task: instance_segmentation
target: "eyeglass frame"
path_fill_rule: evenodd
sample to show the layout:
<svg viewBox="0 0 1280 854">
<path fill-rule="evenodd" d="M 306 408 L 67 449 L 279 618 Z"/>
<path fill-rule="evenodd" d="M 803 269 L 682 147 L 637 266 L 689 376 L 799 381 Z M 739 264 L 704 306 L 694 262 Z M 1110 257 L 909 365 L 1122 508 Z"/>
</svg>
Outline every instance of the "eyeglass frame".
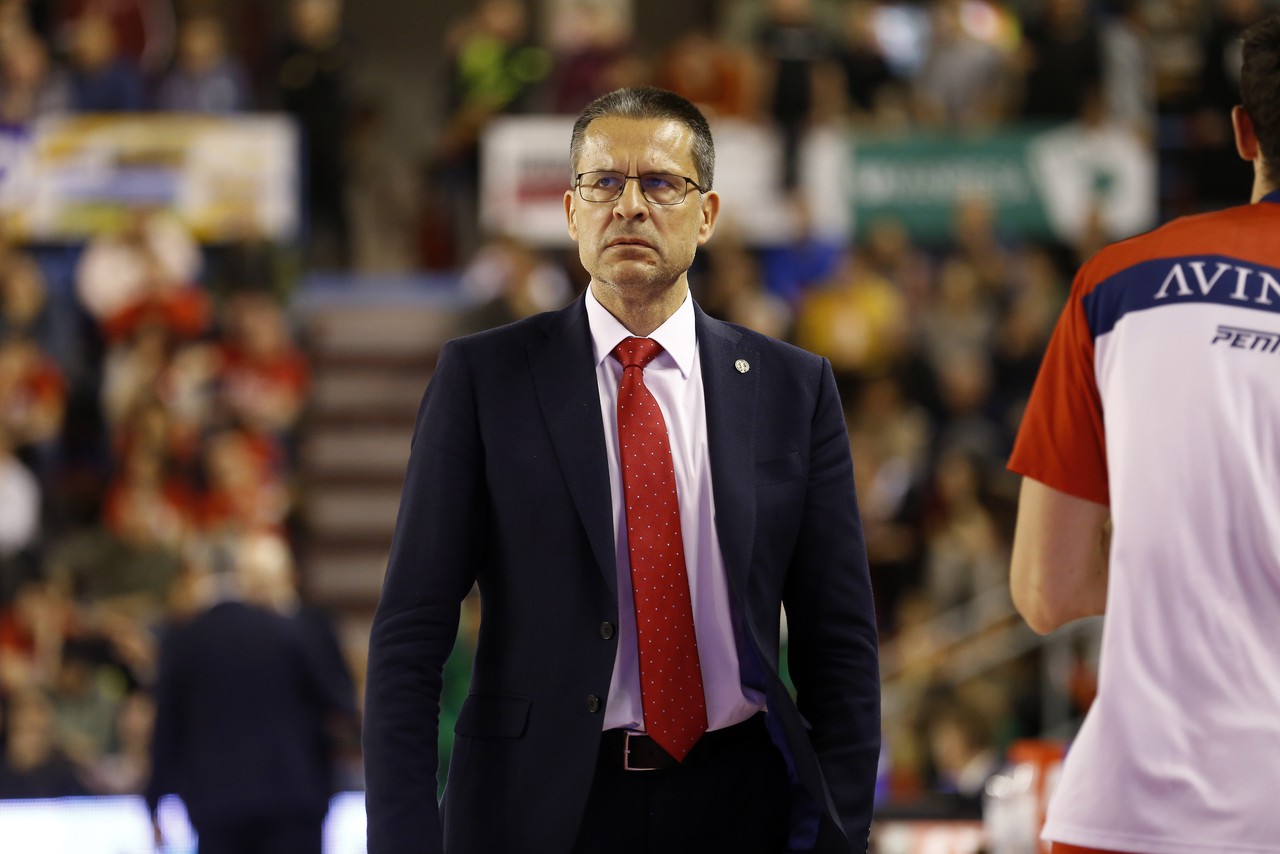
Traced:
<svg viewBox="0 0 1280 854">
<path fill-rule="evenodd" d="M 607 204 L 615 202 L 622 197 L 625 192 L 627 181 L 634 179 L 638 184 L 643 198 L 650 204 L 666 207 L 682 204 L 687 198 L 689 185 L 696 189 L 700 195 L 709 191 L 690 178 L 675 173 L 649 172 L 641 174 L 630 175 L 614 170 L 591 170 L 575 174 L 573 185 L 580 199 L 589 203 Z M 648 196 L 641 181 L 642 178 L 656 175 L 664 175 L 681 179 L 686 182 L 685 193 L 678 201 L 667 203 L 655 201 Z M 587 199 L 583 194 L 581 180 L 584 175 L 596 173 L 618 175 L 624 177 L 616 196 L 606 200 Z"/>
</svg>

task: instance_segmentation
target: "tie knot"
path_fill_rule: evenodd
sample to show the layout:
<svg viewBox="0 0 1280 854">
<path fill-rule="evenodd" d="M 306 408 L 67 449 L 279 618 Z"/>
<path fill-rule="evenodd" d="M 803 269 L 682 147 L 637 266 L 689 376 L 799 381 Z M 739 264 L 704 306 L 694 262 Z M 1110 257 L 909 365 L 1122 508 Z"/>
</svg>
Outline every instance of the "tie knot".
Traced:
<svg viewBox="0 0 1280 854">
<path fill-rule="evenodd" d="M 614 348 L 612 354 L 625 368 L 635 366 L 642 369 L 658 355 L 663 351 L 663 347 L 656 341 L 649 338 L 627 337 Z"/>
</svg>

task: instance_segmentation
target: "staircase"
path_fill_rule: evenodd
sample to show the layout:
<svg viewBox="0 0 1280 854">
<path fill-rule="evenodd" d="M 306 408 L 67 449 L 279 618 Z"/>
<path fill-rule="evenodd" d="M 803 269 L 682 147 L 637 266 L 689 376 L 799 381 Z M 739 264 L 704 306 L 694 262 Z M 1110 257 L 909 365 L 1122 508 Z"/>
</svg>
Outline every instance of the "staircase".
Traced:
<svg viewBox="0 0 1280 854">
<path fill-rule="evenodd" d="M 335 279 L 313 278 L 292 307 L 313 362 L 312 398 L 301 432 L 299 501 L 303 528 L 299 558 L 301 583 L 306 600 L 326 608 L 334 615 L 349 659 L 362 671 L 369 631 L 386 566 L 417 408 L 442 344 L 455 335 L 462 304 L 451 280 L 418 278 L 387 281 Z"/>
</svg>

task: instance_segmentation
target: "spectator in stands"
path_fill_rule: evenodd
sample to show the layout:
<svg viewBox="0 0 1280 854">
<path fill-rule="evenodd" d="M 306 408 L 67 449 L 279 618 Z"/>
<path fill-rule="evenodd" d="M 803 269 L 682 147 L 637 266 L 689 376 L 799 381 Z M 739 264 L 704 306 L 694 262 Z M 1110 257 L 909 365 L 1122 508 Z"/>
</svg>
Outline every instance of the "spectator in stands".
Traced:
<svg viewBox="0 0 1280 854">
<path fill-rule="evenodd" d="M 559 6 L 560 18 L 553 27 L 559 33 L 553 72 L 549 80 L 551 111 L 561 114 L 575 114 L 595 98 L 613 89 L 646 82 L 649 71 L 637 52 L 630 18 L 620 12 L 621 6 L 595 0 L 579 0 Z"/>
<path fill-rule="evenodd" d="M 223 23 L 215 14 L 205 13 L 192 16 L 182 23 L 179 33 L 177 62 L 161 81 L 155 104 L 159 109 L 178 112 L 231 113 L 251 109 L 253 98 L 247 74 L 239 61 L 228 53 Z"/>
<path fill-rule="evenodd" d="M 7 253 L 0 250 L 0 337 L 23 337 L 33 341 L 45 352 L 57 358 L 61 347 L 67 344 L 69 335 L 63 330 L 56 312 L 50 303 L 44 278 L 38 265 L 30 255 L 16 251 Z"/>
<path fill-rule="evenodd" d="M 135 60 L 121 54 L 117 48 L 116 35 L 108 16 L 97 12 L 86 12 L 72 23 L 69 77 L 69 108 L 78 112 L 117 112 L 140 111 L 146 107 L 145 84 L 142 72 Z"/>
<path fill-rule="evenodd" d="M 154 726 L 155 706 L 153 698 L 145 690 L 134 690 L 127 695 L 119 705 L 114 718 L 115 739 L 111 749 L 85 770 L 84 777 L 91 790 L 98 795 L 135 795 L 143 793 L 150 771 L 150 743 Z"/>
<path fill-rule="evenodd" d="M 843 37 L 836 50 L 837 60 L 843 73 L 844 92 L 848 116 L 859 123 L 873 115 L 881 104 L 881 91 L 894 82 L 895 78 L 878 43 L 873 24 L 874 6 L 864 0 L 854 0 L 845 11 Z"/>
<path fill-rule="evenodd" d="M 54 360 L 33 341 L 20 335 L 0 339 L 0 429 L 4 430 L 13 446 L 41 478 L 49 476 L 66 408 L 67 388 L 62 372 Z"/>
<path fill-rule="evenodd" d="M 799 179 L 798 156 L 804 133 L 811 121 L 816 104 L 817 76 L 830 70 L 835 48 L 815 16 L 812 0 L 770 0 L 765 17 L 756 35 L 756 43 L 764 59 L 763 87 L 768 101 L 768 113 L 782 134 L 781 186 L 789 192 L 797 186 Z"/>
<path fill-rule="evenodd" d="M 793 318 L 792 307 L 780 297 L 766 290 L 758 260 L 741 241 L 722 232 L 716 241 L 707 248 L 708 269 L 704 279 L 705 284 L 699 296 L 699 303 L 708 314 L 719 319 L 742 325 L 767 335 L 785 340 L 791 337 Z"/>
<path fill-rule="evenodd" d="M 349 231 L 346 204 L 348 165 L 345 152 L 349 115 L 350 51 L 342 30 L 342 0 L 290 0 L 287 35 L 276 62 L 275 103 L 298 122 L 303 142 L 303 175 L 306 191 L 307 259 L 315 267 L 345 267 L 349 262 Z"/>
<path fill-rule="evenodd" d="M 1046 0 L 1041 16 L 1028 22 L 1020 61 L 1025 73 L 1025 90 L 1021 116 L 1030 120 L 1069 121 L 1078 117 L 1089 94 L 1099 89 L 1103 73 L 1101 36 L 1094 16 L 1090 15 L 1086 0 Z"/>
<path fill-rule="evenodd" d="M 655 85 L 675 92 L 694 102 L 709 119 L 729 117 L 754 118 L 758 111 L 756 92 L 758 82 L 751 58 L 733 47 L 716 39 L 707 30 L 693 29 L 683 34 L 665 49 L 657 63 L 654 74 Z"/>
<path fill-rule="evenodd" d="M 931 44 L 924 63 L 915 80 L 914 98 L 917 118 L 921 125 L 928 128 L 957 129 L 989 126 L 1003 119 L 1008 113 L 1010 81 L 1006 61 L 995 47 L 973 36 L 965 27 L 960 15 L 960 3 L 938 2 L 931 7 Z"/>
<path fill-rule="evenodd" d="M 971 263 L 957 256 L 944 261 L 938 272 L 936 295 L 921 319 L 922 349 L 934 371 L 940 371 L 959 354 L 984 353 L 991 347 L 997 319 L 996 302 L 983 288 L 982 278 Z"/>
<path fill-rule="evenodd" d="M 202 259 L 199 245 L 184 224 L 171 212 L 148 208 L 139 208 L 133 212 L 120 229 L 103 230 L 90 239 L 76 266 L 75 287 L 79 302 L 93 319 L 102 325 L 118 313 L 156 294 L 156 289 L 167 290 L 195 283 Z"/>
<path fill-rule="evenodd" d="M 154 544 L 175 554 L 180 552 L 193 524 L 193 500 L 188 487 L 170 473 L 167 459 L 162 450 L 139 446 L 120 462 L 121 471 L 109 487 L 104 503 L 104 524 L 107 531 L 123 540 Z"/>
<path fill-rule="evenodd" d="M 52 72 L 48 48 L 36 35 L 27 31 L 9 33 L 3 40 L 3 48 L 0 52 L 0 127 L 24 128 L 40 117 L 64 112 L 69 108 L 70 94 L 66 77 Z"/>
<path fill-rule="evenodd" d="M 451 53 L 448 66 L 449 84 L 448 109 L 451 114 L 452 133 L 460 133 L 474 140 L 485 123 L 495 114 L 525 112 L 532 106 L 531 99 L 536 87 L 548 75 L 551 61 L 547 51 L 531 42 L 525 0 L 482 0 L 473 13 L 456 26 L 449 36 Z"/>
<path fill-rule="evenodd" d="M 200 839 L 201 854 L 240 854 L 247 851 L 320 852 L 322 825 L 332 791 L 332 761 L 328 729 L 332 717 L 354 717 L 355 706 L 349 683 L 333 677 L 330 660 L 317 652 L 313 634 L 298 621 L 247 599 L 259 585 L 253 576 L 263 568 L 253 560 L 238 560 L 222 599 L 187 623 L 169 627 L 162 641 L 155 728 L 152 749 L 153 766 L 145 797 L 154 819 L 161 796 L 174 792 L 182 799 Z"/>
<path fill-rule="evenodd" d="M 241 431 L 226 428 L 206 440 L 204 455 L 206 485 L 199 501 L 198 519 L 203 536 L 207 538 L 237 537 L 252 533 L 282 533 L 290 502 L 288 491 L 277 466 L 273 465 L 273 447 Z"/>
<path fill-rule="evenodd" d="M 57 671 L 50 686 L 49 697 L 53 707 L 58 743 L 79 768 L 90 768 L 107 752 L 113 739 L 114 721 L 125 686 L 122 680 L 114 678 L 109 665 L 102 660 L 105 647 L 97 638 L 75 637 L 64 644 Z"/>
<path fill-rule="evenodd" d="M 1153 35 L 1148 18 L 1147 3 L 1142 0 L 1120 0 L 1116 14 L 1107 20 L 1100 32 L 1102 87 L 1109 119 L 1154 144 L 1156 112 L 1156 80 L 1154 58 L 1151 40 Z"/>
<path fill-rule="evenodd" d="M 999 224 L 995 207 L 987 196 L 978 194 L 964 195 L 956 202 L 952 217 L 950 244 L 946 251 L 948 258 L 959 260 L 978 277 L 976 284 L 983 298 L 989 300 L 1002 300 L 1012 285 L 1011 270 L 1016 253 L 1002 241 L 997 229 Z"/>
<path fill-rule="evenodd" d="M 239 423 L 259 434 L 283 442 L 295 428 L 306 401 L 310 378 L 307 358 L 295 341 L 283 307 L 271 296 L 260 293 L 244 293 L 233 298 L 233 317 L 221 346 L 220 397 L 226 412 Z"/>
<path fill-rule="evenodd" d="M 762 277 L 767 291 L 794 306 L 803 299 L 807 290 L 826 281 L 838 272 L 847 248 L 843 239 L 825 234 L 815 228 L 810 203 L 801 193 L 794 193 L 784 200 L 791 213 L 792 229 L 779 242 L 759 248 L 759 255 Z"/>
<path fill-rule="evenodd" d="M 960 689 L 939 687 L 927 692 L 922 711 L 923 721 L 934 778 L 933 789 L 954 801 L 953 808 L 956 814 L 980 815 L 987 780 L 1001 769 L 1001 756 L 996 747 L 993 720 Z"/>
<path fill-rule="evenodd" d="M 363 273 L 403 273 L 416 269 L 415 244 L 422 203 L 421 180 L 415 164 L 394 144 L 389 131 L 389 111 L 381 104 L 370 101 L 358 107 L 353 118 L 349 150 L 351 173 L 348 196 L 352 238 L 352 261 L 354 270 Z"/>
<path fill-rule="evenodd" d="M 28 687 L 10 695 L 7 705 L 7 728 L 3 758 L 0 764 L 0 798 L 51 798 L 84 795 L 89 793 L 72 761 L 58 745 L 56 734 L 56 724 L 50 700 L 38 688 Z"/>
<path fill-rule="evenodd" d="M 797 316 L 796 341 L 801 346 L 826 355 L 839 375 L 860 377 L 876 376 L 890 369 L 899 361 L 907 327 L 906 302 L 896 285 L 878 275 L 865 264 L 859 255 L 851 252 L 846 254 L 840 267 L 826 282 L 804 294 Z"/>
<path fill-rule="evenodd" d="M 983 461 L 956 445 L 942 452 L 936 466 L 927 504 L 926 529 L 926 582 L 931 600 L 942 610 L 966 605 L 984 592 L 1001 588 L 1005 581 L 1008 555 L 1000 540 L 994 518 L 985 501 L 983 490 Z M 975 620 L 982 615 L 974 613 L 969 616 Z"/>
<path fill-rule="evenodd" d="M 477 252 L 462 274 L 461 287 L 478 304 L 461 323 L 469 331 L 480 331 L 563 306 L 571 296 L 568 278 L 561 267 L 550 262 L 535 249 L 516 239 L 500 237 L 490 241 Z"/>
<path fill-rule="evenodd" d="M 13 446 L 0 425 L 0 506 L 3 510 L 0 514 L 0 607 L 8 602 L 16 591 L 18 584 L 30 571 L 40 538 L 42 489 L 34 474 L 15 456 Z"/>
<path fill-rule="evenodd" d="M 846 414 L 871 573 L 877 602 L 878 625 L 883 637 L 891 637 L 897 630 L 898 605 L 905 593 L 923 583 L 923 540 L 922 519 L 923 495 L 928 475 L 928 453 L 933 434 L 933 421 L 925 408 L 907 396 L 901 379 L 892 373 L 869 379 L 861 385 L 854 404 Z"/>
<path fill-rule="evenodd" d="M 27 3 L 31 7 L 52 6 L 51 10 L 47 9 L 32 15 L 37 18 L 52 18 L 49 25 L 57 31 L 51 37 L 58 41 L 66 34 L 74 31 L 85 17 L 94 16 L 103 20 L 108 28 L 119 53 L 148 76 L 158 74 L 170 60 L 173 50 L 175 0 L 112 0 L 106 3 L 99 0 L 59 0 L 53 4 L 36 1 Z"/>
<path fill-rule="evenodd" d="M 12 600 L 0 608 L 0 693 L 12 693 L 34 685 L 47 686 L 56 671 L 71 618 L 70 602 L 60 587 L 38 577 L 31 577 L 20 583 Z"/>
</svg>

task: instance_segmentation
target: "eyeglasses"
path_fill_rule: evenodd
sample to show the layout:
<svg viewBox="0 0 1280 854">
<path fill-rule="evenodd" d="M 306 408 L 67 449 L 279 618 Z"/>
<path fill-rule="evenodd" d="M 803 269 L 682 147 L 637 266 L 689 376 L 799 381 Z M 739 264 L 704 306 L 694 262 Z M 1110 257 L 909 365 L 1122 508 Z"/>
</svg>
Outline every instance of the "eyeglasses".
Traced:
<svg viewBox="0 0 1280 854">
<path fill-rule="evenodd" d="M 663 173 L 648 173 L 641 175 L 626 175 L 620 172 L 606 171 L 594 171 L 576 174 L 574 183 L 583 201 L 604 203 L 616 201 L 623 194 L 627 180 L 637 179 L 643 197 L 650 203 L 658 205 L 674 205 L 682 203 L 687 196 L 689 185 L 704 193 L 703 188 L 687 177 Z"/>
</svg>

